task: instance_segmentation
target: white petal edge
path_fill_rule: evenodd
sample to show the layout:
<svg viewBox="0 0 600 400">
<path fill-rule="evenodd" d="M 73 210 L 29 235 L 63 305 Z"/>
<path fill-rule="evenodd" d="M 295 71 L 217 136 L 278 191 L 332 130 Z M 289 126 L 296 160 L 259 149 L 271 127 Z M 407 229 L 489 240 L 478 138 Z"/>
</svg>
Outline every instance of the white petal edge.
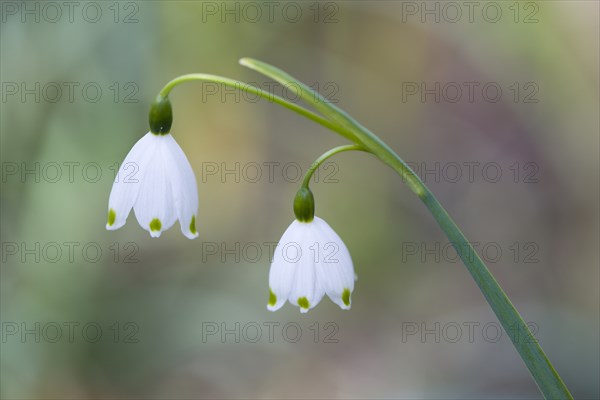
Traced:
<svg viewBox="0 0 600 400">
<path fill-rule="evenodd" d="M 198 237 L 196 225 L 196 217 L 198 210 L 198 189 L 195 175 L 187 157 L 172 135 L 168 134 L 165 137 L 165 145 L 167 152 L 168 162 L 173 164 L 173 169 L 178 172 L 170 176 L 174 204 L 176 215 L 179 221 L 181 230 L 184 235 L 190 239 Z"/>
<path fill-rule="evenodd" d="M 314 222 L 317 229 L 324 255 L 319 261 L 316 266 L 317 279 L 325 291 L 329 298 L 341 308 L 347 310 L 351 308 L 351 296 L 354 289 L 354 283 L 356 279 L 352 260 L 349 252 L 346 246 L 342 240 L 332 228 L 323 220 L 315 216 Z M 327 247 L 335 249 L 334 255 L 327 251 Z M 350 291 L 347 295 L 347 305 L 344 296 L 344 291 Z"/>
<path fill-rule="evenodd" d="M 107 230 L 114 230 L 118 229 L 124 225 L 131 210 L 136 201 L 147 164 L 150 159 L 151 150 L 155 142 L 152 139 L 153 134 L 149 132 L 138 140 L 126 156 L 120 167 L 112 187 L 109 198 L 108 207 L 109 222 L 105 225 Z M 112 224 L 109 223 L 111 210 L 114 214 L 114 220 Z"/>
<path fill-rule="evenodd" d="M 290 262 L 294 255 L 287 255 L 288 251 L 295 251 L 295 246 L 302 231 L 298 221 L 294 220 L 284 232 L 275 249 L 269 273 L 269 287 L 270 291 L 275 297 L 275 303 L 272 305 L 270 300 L 266 308 L 270 311 L 276 311 L 284 305 L 288 298 L 293 286 L 297 264 Z"/>
</svg>

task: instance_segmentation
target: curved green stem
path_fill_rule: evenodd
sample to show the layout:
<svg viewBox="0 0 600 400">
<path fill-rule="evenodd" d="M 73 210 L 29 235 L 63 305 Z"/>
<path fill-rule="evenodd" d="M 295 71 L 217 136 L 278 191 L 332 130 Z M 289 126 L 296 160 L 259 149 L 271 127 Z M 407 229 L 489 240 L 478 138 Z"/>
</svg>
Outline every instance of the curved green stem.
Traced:
<svg viewBox="0 0 600 400">
<path fill-rule="evenodd" d="M 322 163 L 331 157 L 339 153 L 349 151 L 368 151 L 360 145 L 352 144 L 354 145 L 344 145 L 336 147 L 328 151 L 323 154 L 313 162 L 307 171 L 302 183 L 301 187 L 309 188 L 310 180 L 315 172 L 319 167 Z"/>
<path fill-rule="evenodd" d="M 249 84 L 236 80 L 216 75 L 199 73 L 181 75 L 167 83 L 160 92 L 160 95 L 167 98 L 173 88 L 178 85 L 186 82 L 195 81 L 203 81 L 221 84 L 248 93 L 259 96 L 271 102 L 276 103 L 297 113 L 335 132 L 352 141 L 356 141 L 351 132 L 341 129 L 327 119 L 303 107 Z"/>
<path fill-rule="evenodd" d="M 403 180 L 416 195 L 421 196 L 426 192 L 425 186 L 416 173 L 385 143 L 378 137 L 335 105 L 331 103 L 317 92 L 285 72 L 269 64 L 249 58 L 242 58 L 239 62 L 243 65 L 271 78 L 286 86 L 292 85 L 300 89 L 299 94 L 301 98 L 331 120 L 335 126 L 333 130 L 339 133 L 348 131 L 353 137 L 352 141 L 363 146 L 374 154 L 381 160 L 396 170 L 401 176 Z"/>
<path fill-rule="evenodd" d="M 451 242 L 497 317 L 537 384 L 546 399 L 572 399 L 571 394 L 525 322 L 496 280 L 459 228 L 431 192 L 428 190 L 421 198 Z"/>
</svg>

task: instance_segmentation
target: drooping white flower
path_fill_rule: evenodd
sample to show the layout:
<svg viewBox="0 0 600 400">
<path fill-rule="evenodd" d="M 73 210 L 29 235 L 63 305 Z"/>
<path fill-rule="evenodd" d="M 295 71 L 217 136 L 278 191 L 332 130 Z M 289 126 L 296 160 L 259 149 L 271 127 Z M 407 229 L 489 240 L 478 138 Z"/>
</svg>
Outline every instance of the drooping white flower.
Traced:
<svg viewBox="0 0 600 400">
<path fill-rule="evenodd" d="M 152 237 L 159 237 L 163 231 L 169 229 L 178 219 L 183 234 L 191 239 L 198 236 L 195 223 L 198 206 L 198 194 L 195 176 L 191 166 L 184 153 L 171 134 L 156 134 L 148 132 L 132 148 L 121 165 L 110 194 L 109 200 L 107 230 L 116 230 L 124 225 L 132 208 L 140 225 L 149 232 Z"/>
<path fill-rule="evenodd" d="M 269 311 L 275 311 L 282 307 L 288 299 L 291 303 L 300 307 L 300 311 L 304 313 L 313 308 L 318 304 L 325 294 L 343 309 L 350 309 L 351 303 L 351 295 L 354 289 L 355 275 L 352 260 L 347 248 L 341 239 L 325 221 L 315 216 L 310 222 L 293 221 L 283 235 L 275 250 L 269 276 L 270 295 L 267 307 Z"/>
</svg>

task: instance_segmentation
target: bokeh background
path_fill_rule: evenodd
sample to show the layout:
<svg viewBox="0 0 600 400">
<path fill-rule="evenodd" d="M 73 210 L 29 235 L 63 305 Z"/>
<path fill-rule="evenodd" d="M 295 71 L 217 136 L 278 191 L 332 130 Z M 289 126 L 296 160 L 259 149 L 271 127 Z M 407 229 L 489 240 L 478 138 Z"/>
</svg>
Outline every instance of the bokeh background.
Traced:
<svg viewBox="0 0 600 400">
<path fill-rule="evenodd" d="M 327 299 L 305 316 L 289 304 L 275 314 L 266 310 L 269 261 L 275 243 L 292 220 L 292 200 L 302 173 L 319 154 L 345 140 L 278 106 L 194 82 L 175 89 L 172 95 L 175 119 L 172 132 L 194 167 L 200 190 L 199 238 L 192 242 L 182 236 L 177 225 L 155 240 L 132 217 L 120 231 L 105 231 L 107 202 L 117 166 L 146 130 L 149 103 L 167 81 L 186 72 L 208 72 L 240 79 L 293 99 L 295 94 L 238 65 L 238 59 L 247 55 L 277 65 L 317 89 L 371 129 L 414 166 L 480 252 L 577 398 L 599 398 L 599 244 L 598 1 L 475 2 L 472 9 L 460 2 L 341 1 L 327 2 L 208 2 L 192 1 L 72 2 L 2 1 L 1 40 L 2 259 L 1 276 L 1 395 L 10 398 L 540 398 L 534 382 L 472 280 L 428 212 L 394 172 L 366 154 L 343 154 L 331 161 L 313 185 L 318 213 L 334 227 L 351 251 L 358 276 L 351 312 L 344 312 Z"/>
</svg>

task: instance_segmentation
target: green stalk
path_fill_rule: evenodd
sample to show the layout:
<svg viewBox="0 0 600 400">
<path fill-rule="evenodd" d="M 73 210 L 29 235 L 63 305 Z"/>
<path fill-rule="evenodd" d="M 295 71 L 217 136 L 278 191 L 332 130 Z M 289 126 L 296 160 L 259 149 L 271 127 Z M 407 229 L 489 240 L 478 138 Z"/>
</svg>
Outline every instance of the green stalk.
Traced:
<svg viewBox="0 0 600 400">
<path fill-rule="evenodd" d="M 319 167 L 322 163 L 331 157 L 342 152 L 351 151 L 368 151 L 359 145 L 353 144 L 351 145 L 344 145 L 333 148 L 321 155 L 318 159 L 314 161 L 308 169 L 306 174 L 303 180 L 301 187 L 309 189 L 310 180 L 315 172 Z"/>
<path fill-rule="evenodd" d="M 428 190 L 421 199 L 430 211 L 460 256 L 464 264 L 475 281 L 503 327 L 531 374 L 546 399 L 572 399 L 572 396 L 542 349 L 521 316 L 491 273 L 459 228 L 431 192 Z"/>
<path fill-rule="evenodd" d="M 354 142 L 360 144 L 397 171 L 410 188 L 419 196 L 425 193 L 425 186 L 421 180 L 403 160 L 386 144 L 378 137 L 351 117 L 347 113 L 328 101 L 317 92 L 280 69 L 260 61 L 248 58 L 241 58 L 240 64 L 265 75 L 287 87 L 294 87 L 299 88 L 299 97 L 336 123 L 334 130 L 339 133 L 350 132 L 355 138 Z"/>
<path fill-rule="evenodd" d="M 287 87 L 296 87 L 301 99 L 321 113 L 324 117 L 291 102 L 250 85 L 231 79 L 209 74 L 194 74 L 184 75 L 173 80 L 164 87 L 160 94 L 166 98 L 173 87 L 181 83 L 194 80 L 200 80 L 223 84 L 259 96 L 276 103 L 310 119 L 352 141 L 355 145 L 343 146 L 330 150 L 313 163 L 313 173 L 323 160 L 338 152 L 350 150 L 361 150 L 370 152 L 397 172 L 430 211 L 454 247 L 503 327 L 545 398 L 550 399 L 572 399 L 572 396 L 526 324 L 507 296 L 470 243 L 432 193 L 413 170 L 382 140 L 338 107 L 330 103 L 314 90 L 283 71 L 261 61 L 245 58 L 240 60 L 241 64 L 277 81 Z M 303 183 L 307 188 L 309 177 Z"/>
<path fill-rule="evenodd" d="M 195 81 L 203 81 L 216 83 L 231 87 L 241 91 L 259 96 L 271 102 L 276 103 L 297 113 L 325 127 L 338 133 L 348 139 L 354 141 L 355 139 L 349 131 L 336 129 L 336 125 L 319 115 L 296 104 L 249 84 L 236 80 L 216 75 L 199 73 L 182 75 L 176 78 L 167 83 L 160 92 L 160 96 L 167 98 L 173 88 L 178 85 L 186 82 Z"/>
</svg>

